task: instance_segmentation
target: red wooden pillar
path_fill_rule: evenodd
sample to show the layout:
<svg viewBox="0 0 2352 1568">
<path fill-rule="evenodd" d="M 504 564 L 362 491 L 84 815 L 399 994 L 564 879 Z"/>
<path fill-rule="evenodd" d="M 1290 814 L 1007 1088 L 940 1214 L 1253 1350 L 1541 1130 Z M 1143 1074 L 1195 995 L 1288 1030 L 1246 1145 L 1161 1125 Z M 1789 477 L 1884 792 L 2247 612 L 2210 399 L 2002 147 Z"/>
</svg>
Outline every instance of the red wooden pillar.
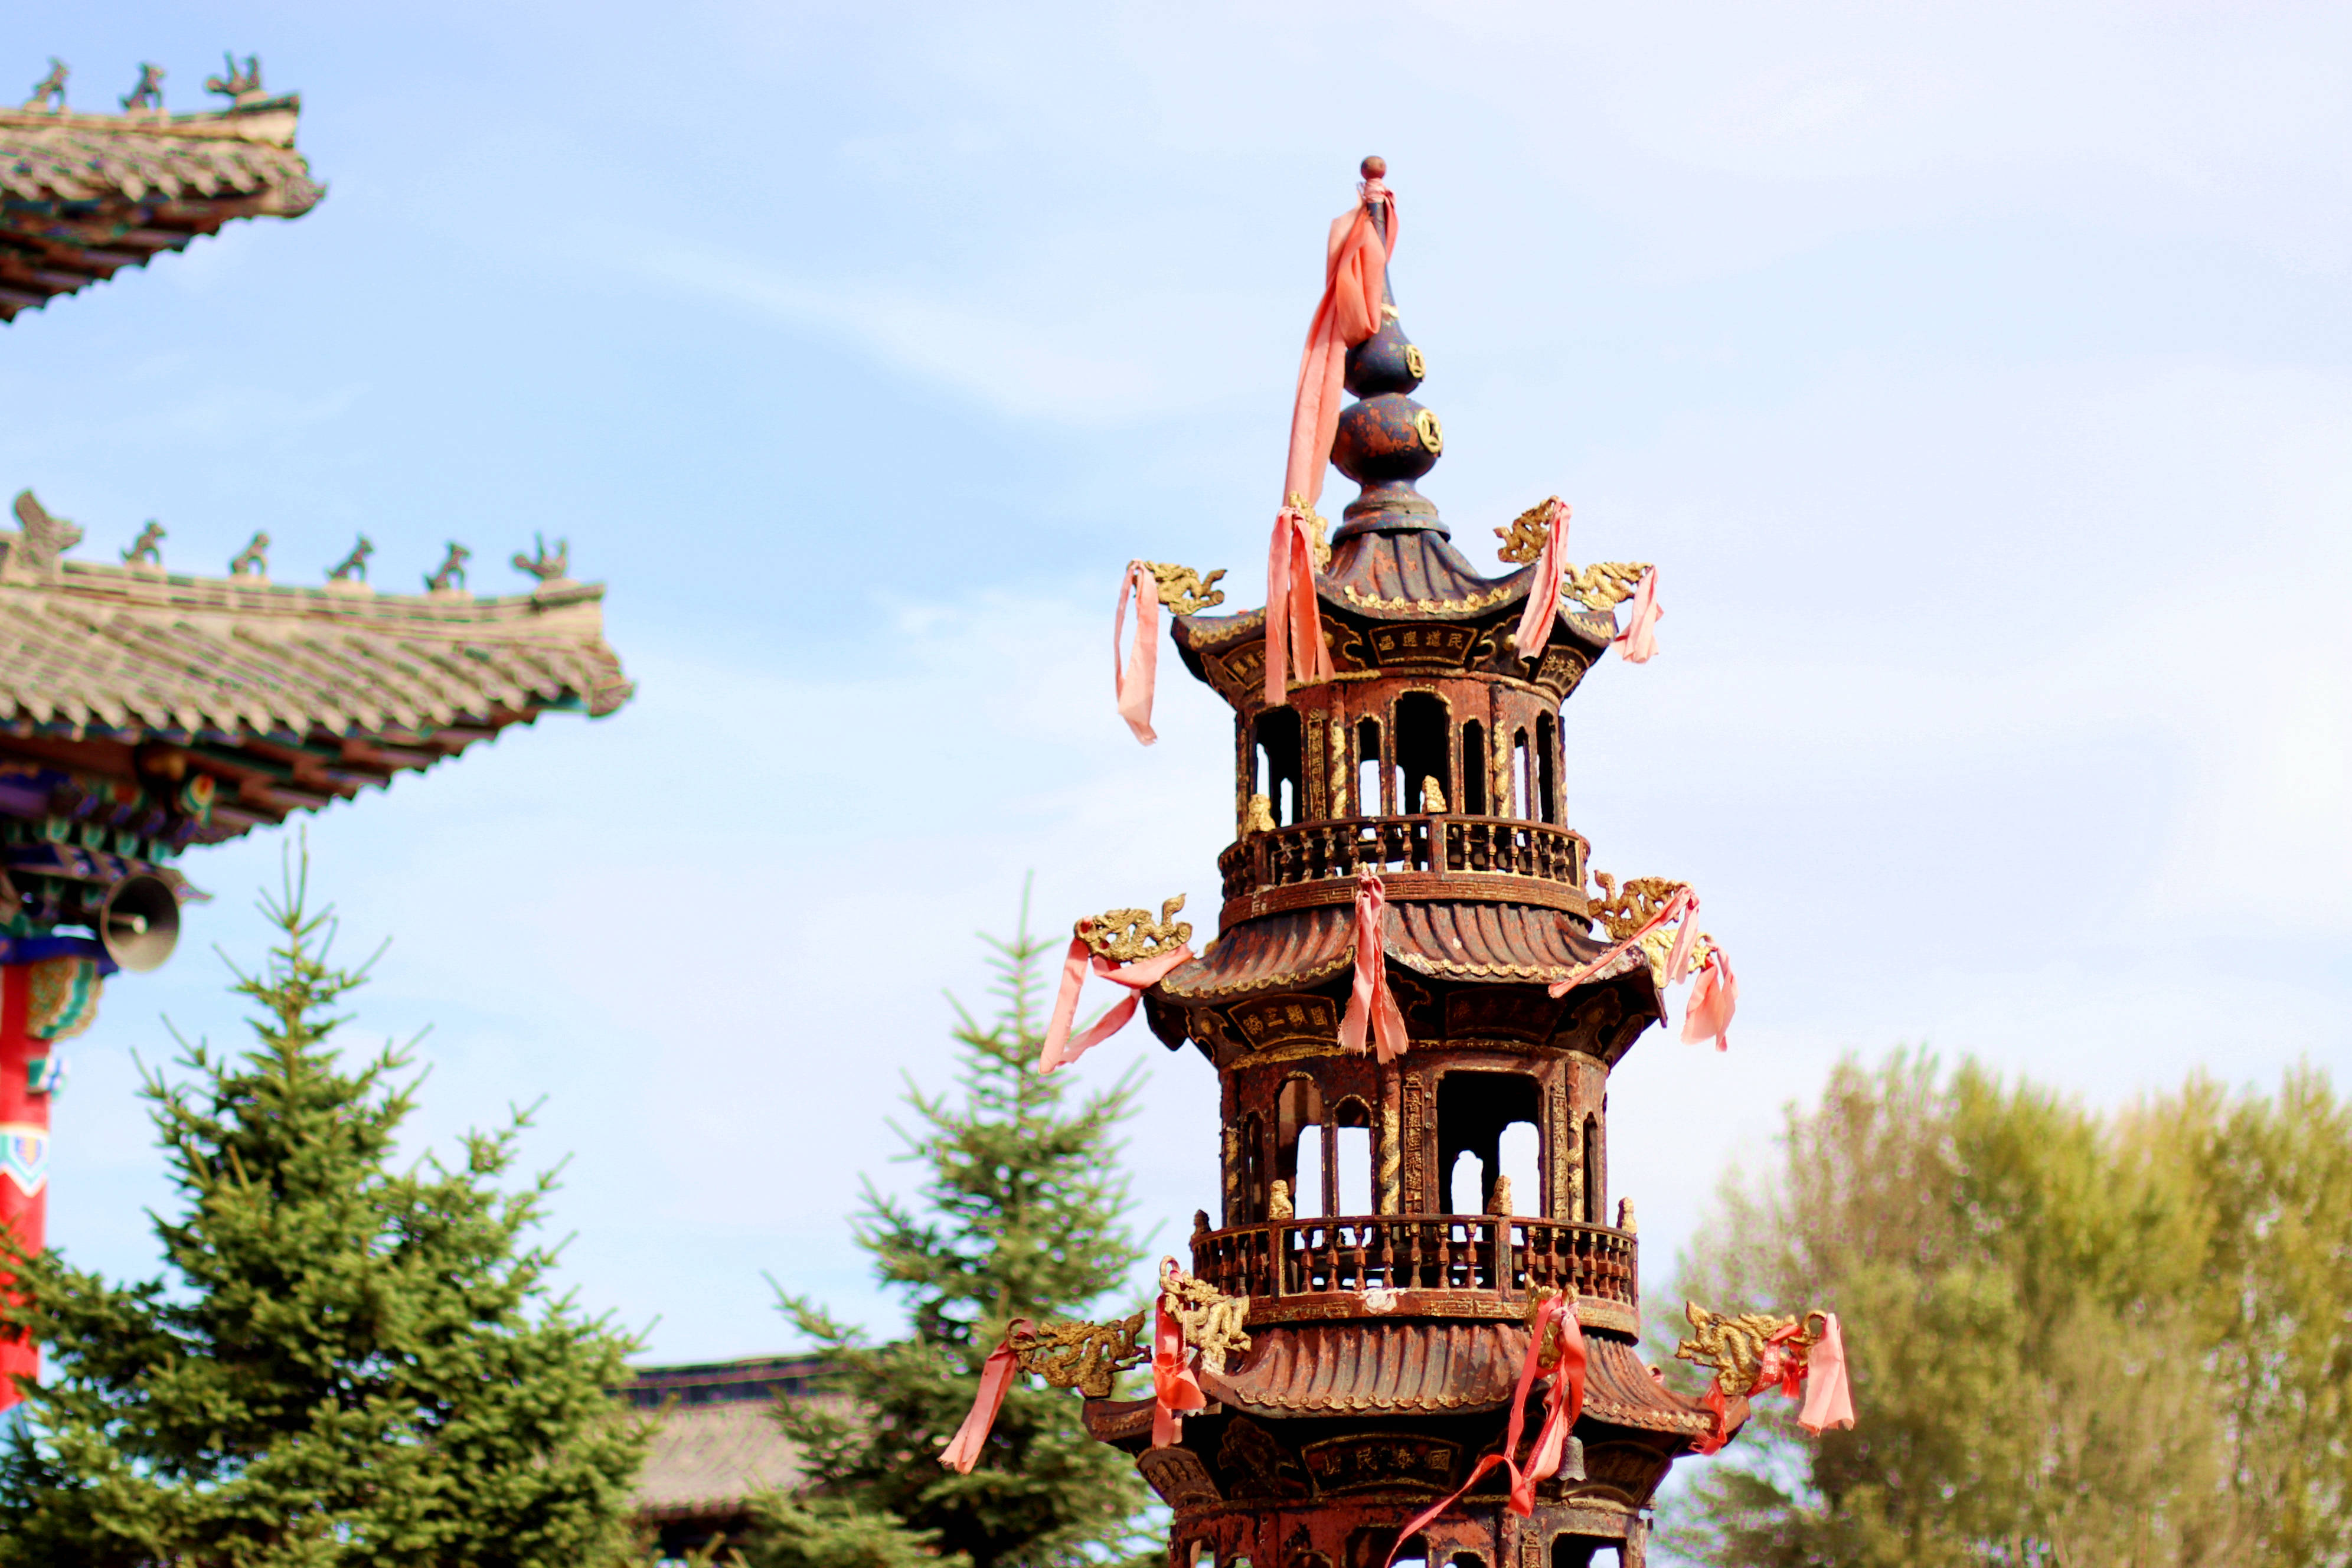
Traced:
<svg viewBox="0 0 2352 1568">
<path fill-rule="evenodd" d="M 94 1017 L 100 984 L 96 963 L 85 958 L 56 957 L 27 963 L 0 965 L 0 1221 L 26 1250 L 37 1252 L 44 1247 L 51 1095 L 58 1081 L 55 1052 L 58 1040 L 85 1029 Z M 38 1373 L 38 1346 L 21 1337 L 0 1335 L 0 1411 L 12 1406 L 21 1398 L 14 1377 Z"/>
</svg>

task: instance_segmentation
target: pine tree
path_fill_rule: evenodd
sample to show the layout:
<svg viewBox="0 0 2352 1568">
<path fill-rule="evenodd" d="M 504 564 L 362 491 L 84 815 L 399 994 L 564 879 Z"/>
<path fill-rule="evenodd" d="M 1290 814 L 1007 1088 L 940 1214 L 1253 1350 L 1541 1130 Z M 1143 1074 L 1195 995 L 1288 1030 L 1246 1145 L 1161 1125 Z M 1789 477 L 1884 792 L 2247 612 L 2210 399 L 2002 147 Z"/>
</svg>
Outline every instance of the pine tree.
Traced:
<svg viewBox="0 0 2352 1568">
<path fill-rule="evenodd" d="M 605 1391 L 625 1381 L 628 1339 L 550 1294 L 553 1253 L 525 1239 L 542 1219 L 552 1174 L 504 1190 L 527 1112 L 494 1133 L 468 1135 L 459 1162 L 393 1166 L 395 1136 L 415 1104 L 407 1052 L 390 1047 L 352 1069 L 332 1047 L 337 1005 L 367 974 L 331 964 L 332 912 L 306 912 L 307 859 L 261 907 L 279 937 L 259 973 L 237 973 L 234 991 L 258 1005 L 254 1047 L 237 1056 L 189 1047 L 179 1082 L 149 1073 L 143 1088 L 183 1212 L 154 1223 L 170 1277 L 121 1287 L 70 1267 L 57 1252 L 13 1259 L 26 1300 L 8 1315 L 46 1344 L 51 1369 L 0 1458 L 0 1564 L 184 1565 L 188 1568 L 556 1568 L 617 1561 L 644 1436 Z"/>
<path fill-rule="evenodd" d="M 1062 1568 L 1133 1551 L 1143 1492 L 1129 1459 L 1085 1434 L 1076 1394 L 1014 1383 L 981 1464 L 962 1477 L 940 1466 L 937 1456 L 972 1404 L 982 1362 L 1013 1319 L 1083 1317 L 1125 1286 L 1140 1254 L 1123 1220 L 1130 1205 L 1114 1131 L 1134 1107 L 1137 1075 L 1072 1100 L 1069 1074 L 1044 1077 L 1034 1069 L 1042 1037 L 1040 960 L 1049 947 L 1029 932 L 1025 898 L 1019 932 L 1010 942 L 989 939 L 1002 1009 L 986 1027 L 958 1005 L 961 1100 L 907 1088 L 919 1130 L 898 1131 L 908 1158 L 929 1167 L 917 1204 L 901 1203 L 866 1184 L 855 1233 L 883 1283 L 906 1298 L 911 1323 L 907 1339 L 874 1346 L 806 1298 L 781 1292 L 784 1314 L 824 1354 L 848 1408 L 787 1402 L 779 1417 L 804 1450 L 809 1489 L 796 1498 L 770 1500 L 756 1560 L 763 1568 L 934 1568 L 944 1559 L 976 1568 Z"/>
</svg>

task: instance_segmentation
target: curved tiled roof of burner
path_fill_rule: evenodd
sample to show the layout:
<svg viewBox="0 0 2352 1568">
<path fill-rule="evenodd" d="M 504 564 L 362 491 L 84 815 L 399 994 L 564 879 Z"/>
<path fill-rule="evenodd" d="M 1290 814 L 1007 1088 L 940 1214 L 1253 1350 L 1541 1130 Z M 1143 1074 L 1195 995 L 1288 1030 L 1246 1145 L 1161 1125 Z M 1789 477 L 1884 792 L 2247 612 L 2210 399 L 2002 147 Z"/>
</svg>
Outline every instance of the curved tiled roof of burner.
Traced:
<svg viewBox="0 0 2352 1568">
<path fill-rule="evenodd" d="M 0 321 L 173 250 L 236 219 L 263 216 L 294 218 L 311 209 L 325 193 L 293 144 L 301 103 L 298 94 L 267 98 L 249 90 L 225 110 L 176 115 L 142 109 L 105 116 L 31 106 L 0 110 Z"/>
<path fill-rule="evenodd" d="M 1382 945 L 1389 959 L 1413 972 L 1444 980 L 1521 984 L 1555 982 L 1568 977 L 1605 952 L 1611 943 L 1579 930 L 1558 910 L 1505 903 L 1391 902 L 1382 916 Z M 1351 969 L 1355 953 L 1353 906 L 1337 904 L 1254 919 L 1223 934 L 1201 957 L 1168 973 L 1156 989 L 1169 1000 L 1186 1004 L 1309 988 Z M 1645 956 L 1628 950 L 1589 979 L 1594 984 L 1649 967 Z"/>
</svg>

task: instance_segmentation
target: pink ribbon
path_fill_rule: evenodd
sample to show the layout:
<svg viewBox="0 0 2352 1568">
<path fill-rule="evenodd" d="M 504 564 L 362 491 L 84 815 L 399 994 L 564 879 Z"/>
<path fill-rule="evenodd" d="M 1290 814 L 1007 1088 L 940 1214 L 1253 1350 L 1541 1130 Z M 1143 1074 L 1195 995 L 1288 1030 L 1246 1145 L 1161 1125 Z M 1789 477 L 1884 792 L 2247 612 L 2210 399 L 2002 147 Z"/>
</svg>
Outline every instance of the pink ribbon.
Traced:
<svg viewBox="0 0 2352 1568">
<path fill-rule="evenodd" d="M 1397 225 L 1394 198 L 1382 181 L 1364 181 L 1356 208 L 1333 222 L 1327 241 L 1326 282 L 1303 349 L 1295 399 L 1284 488 L 1285 502 L 1276 522 L 1269 556 L 1265 698 L 1269 707 L 1286 703 L 1292 667 L 1307 683 L 1328 679 L 1331 673 L 1314 594 L 1315 571 L 1304 520 L 1320 496 L 1335 436 L 1343 389 L 1346 351 L 1378 332 L 1387 262 L 1394 248 Z M 1390 237 L 1384 241 L 1372 215 L 1377 205 L 1388 207 Z"/>
<path fill-rule="evenodd" d="M 1687 999 L 1682 1034 L 1684 1043 L 1695 1043 L 1713 1037 L 1719 1051 L 1727 1050 L 1727 1029 L 1735 1012 L 1738 992 L 1737 981 L 1725 953 L 1716 947 L 1700 968 Z"/>
<path fill-rule="evenodd" d="M 1342 1048 L 1353 1054 L 1363 1054 L 1368 1022 L 1373 1037 L 1376 1059 L 1385 1065 L 1401 1058 L 1408 1049 L 1406 1031 L 1386 975 L 1381 921 L 1386 906 L 1384 883 L 1368 868 L 1359 869 L 1355 905 L 1355 951 L 1353 987 L 1337 1037 Z"/>
<path fill-rule="evenodd" d="M 1302 683 L 1329 680 L 1334 672 L 1320 626 L 1312 541 L 1306 512 L 1298 505 L 1286 505 L 1278 515 L 1271 541 L 1268 565 L 1268 599 L 1265 614 L 1265 700 L 1269 708 L 1287 702 L 1287 684 L 1295 662 Z"/>
<path fill-rule="evenodd" d="M 1156 1299 L 1152 1363 L 1154 1398 L 1153 1447 L 1170 1447 L 1181 1439 L 1182 1427 L 1181 1413 L 1204 1408 L 1207 1403 L 1192 1364 L 1196 1353 L 1183 1343 L 1181 1323 L 1168 1309 L 1167 1275 L 1177 1267 L 1173 1258 L 1162 1258 L 1161 1267 L 1162 1293 Z"/>
<path fill-rule="evenodd" d="M 1114 624 L 1114 658 L 1115 689 L 1118 710 L 1139 742 L 1150 746 L 1158 738 L 1150 721 L 1155 692 L 1160 602 L 1156 582 L 1145 563 L 1130 561 L 1122 579 Z M 1136 596 L 1138 628 L 1135 645 L 1122 656 L 1124 618 L 1130 593 Z"/>
<path fill-rule="evenodd" d="M 1812 1346 L 1808 1358 L 1805 1397 L 1798 1418 L 1800 1426 L 1815 1436 L 1832 1426 L 1852 1429 L 1855 1420 L 1841 1326 L 1835 1314 L 1823 1312 L 1825 1326 L 1822 1339 Z"/>
<path fill-rule="evenodd" d="M 1140 992 L 1162 979 L 1170 971 L 1194 957 L 1188 944 L 1144 959 L 1119 965 L 1092 952 L 1083 937 L 1074 936 L 1066 955 L 1058 993 L 1038 1059 L 1039 1072 L 1049 1073 L 1072 1062 L 1126 1026 L 1139 1007 Z M 1129 989 L 1129 994 L 1076 1039 L 1070 1038 L 1077 1002 L 1089 964 L 1096 974 Z"/>
<path fill-rule="evenodd" d="M 1648 662 L 1656 653 L 1654 626 L 1664 612 L 1656 601 L 1657 569 L 1653 565 L 1640 579 L 1631 603 L 1627 625 L 1612 641 L 1625 661 L 1638 663 Z"/>
<path fill-rule="evenodd" d="M 1505 1468 L 1512 1479 L 1507 1507 L 1521 1518 L 1532 1514 L 1536 1485 L 1557 1473 L 1568 1432 L 1580 1414 L 1584 1393 L 1585 1347 L 1573 1310 L 1561 1311 L 1567 1298 L 1554 1295 L 1538 1304 L 1531 1342 L 1513 1396 L 1505 1441 L 1499 1452 L 1482 1456 L 1463 1486 L 1403 1525 L 1382 1567 L 1391 1568 L 1403 1543 L 1460 1500 L 1490 1469 Z M 1525 1467 L 1515 1459 L 1524 1428 L 1526 1405 L 1537 1375 L 1548 1330 L 1557 1319 L 1562 1329 L 1563 1356 L 1554 1370 L 1544 1424 Z"/>
<path fill-rule="evenodd" d="M 1514 638 L 1515 649 L 1522 659 L 1537 658 L 1549 640 L 1559 605 L 1561 581 L 1566 568 L 1565 545 L 1571 508 L 1555 498 L 1550 503 L 1548 518 L 1548 534 Z"/>
<path fill-rule="evenodd" d="M 1563 979 L 1548 986 L 1549 994 L 1557 999 L 1592 977 L 1664 923 L 1679 915 L 1681 921 L 1665 966 L 1664 984 L 1670 988 L 1692 974 L 1692 956 L 1697 935 L 1698 900 L 1685 888 L 1643 926 Z M 1698 968 L 1685 1005 L 1682 1039 L 1688 1044 L 1714 1037 L 1719 1051 L 1727 1049 L 1727 1030 L 1736 1008 L 1738 987 L 1728 959 L 1720 947 L 1711 944 L 1708 956 Z"/>
<path fill-rule="evenodd" d="M 1003 1342 L 985 1358 L 975 1400 L 964 1420 L 938 1457 L 941 1464 L 961 1474 L 969 1474 L 981 1456 L 1018 1364 L 1013 1343 L 1013 1336 L 1031 1328 L 1028 1319 L 1015 1319 L 1008 1327 Z"/>
<path fill-rule="evenodd" d="M 1650 921 L 1561 980 L 1551 984 L 1548 988 L 1549 994 L 1555 999 L 1564 996 L 1576 986 L 1583 984 L 1635 946 L 1652 931 L 1689 907 L 1692 901 L 1690 892 L 1685 889 L 1676 893 Z"/>
</svg>

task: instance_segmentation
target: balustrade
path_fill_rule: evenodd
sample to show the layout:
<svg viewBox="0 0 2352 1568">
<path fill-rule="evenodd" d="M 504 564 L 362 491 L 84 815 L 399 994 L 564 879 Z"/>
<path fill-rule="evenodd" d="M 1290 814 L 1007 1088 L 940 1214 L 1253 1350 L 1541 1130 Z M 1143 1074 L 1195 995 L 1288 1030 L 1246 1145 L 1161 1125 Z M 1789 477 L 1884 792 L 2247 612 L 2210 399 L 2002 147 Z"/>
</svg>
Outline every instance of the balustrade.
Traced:
<svg viewBox="0 0 2352 1568">
<path fill-rule="evenodd" d="M 1538 879 L 1580 890 L 1585 883 L 1587 843 L 1580 835 L 1554 825 L 1516 818 L 1444 816 L 1350 818 L 1297 824 L 1251 836 L 1228 847 L 1219 857 L 1224 897 L 1229 900 L 1265 890 L 1322 880 L 1352 879 L 1359 870 L 1501 874 Z"/>
<path fill-rule="evenodd" d="M 1612 1227 L 1517 1216 L 1381 1215 L 1293 1220 L 1202 1233 L 1192 1238 L 1193 1273 L 1224 1294 L 1267 1297 L 1381 1289 L 1465 1290 L 1519 1296 L 1535 1289 L 1566 1289 L 1577 1295 L 1634 1305 L 1637 1243 L 1631 1234 Z"/>
</svg>

